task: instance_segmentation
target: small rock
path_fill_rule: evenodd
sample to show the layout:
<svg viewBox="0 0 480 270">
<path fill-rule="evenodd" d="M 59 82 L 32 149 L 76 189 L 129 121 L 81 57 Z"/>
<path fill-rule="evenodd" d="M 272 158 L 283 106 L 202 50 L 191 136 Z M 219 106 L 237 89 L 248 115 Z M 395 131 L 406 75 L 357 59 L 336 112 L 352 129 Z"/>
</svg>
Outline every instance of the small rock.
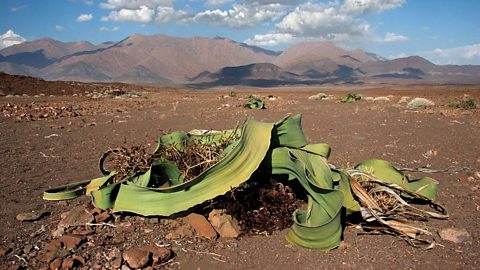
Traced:
<svg viewBox="0 0 480 270">
<path fill-rule="evenodd" d="M 117 248 L 112 249 L 108 254 L 107 257 L 108 260 L 113 260 L 117 258 L 121 258 L 122 256 L 121 251 Z"/>
<path fill-rule="evenodd" d="M 57 258 L 63 258 L 69 255 L 70 253 L 68 250 L 60 248 L 58 248 L 58 249 L 46 252 L 37 256 L 37 259 L 43 262 L 44 262 L 48 263 Z"/>
<path fill-rule="evenodd" d="M 25 213 L 21 213 L 16 216 L 16 219 L 20 221 L 34 221 L 38 220 L 42 217 L 48 213 L 45 212 L 27 212 Z"/>
<path fill-rule="evenodd" d="M 328 95 L 324 93 L 319 93 L 308 97 L 309 100 L 321 100 L 332 99 L 333 97 L 332 95 Z"/>
<path fill-rule="evenodd" d="M 65 259 L 64 259 L 61 266 L 62 266 L 62 269 L 72 269 L 74 267 L 75 261 L 73 258 L 67 258 Z"/>
<path fill-rule="evenodd" d="M 214 209 L 209 214 L 209 220 L 211 224 L 221 237 L 226 237 L 235 238 L 239 236 L 241 232 L 238 224 L 237 220 L 232 217 L 232 216 L 225 213 L 225 210 Z"/>
<path fill-rule="evenodd" d="M 164 221 L 166 226 L 167 226 L 171 229 L 175 229 L 180 226 L 180 224 L 178 220 L 173 219 L 171 220 L 167 219 L 165 220 Z"/>
<path fill-rule="evenodd" d="M 202 237 L 204 237 L 210 239 L 215 239 L 217 238 L 217 234 L 215 230 L 212 226 L 207 220 L 204 216 L 194 213 L 192 213 L 187 216 L 184 219 L 185 222 L 192 226 L 195 231 L 197 236 Z"/>
<path fill-rule="evenodd" d="M 159 219 L 155 217 L 151 217 L 153 218 L 149 218 L 148 221 L 150 224 L 158 224 L 159 223 Z"/>
<path fill-rule="evenodd" d="M 111 243 L 112 245 L 116 245 L 123 244 L 125 242 L 125 238 L 124 235 L 122 235 L 116 234 L 115 236 L 114 234 L 112 241 L 111 239 Z"/>
<path fill-rule="evenodd" d="M 60 227 L 51 232 L 53 238 L 58 238 L 62 236 L 65 232 L 65 228 L 64 227 Z"/>
<path fill-rule="evenodd" d="M 29 254 L 33 249 L 33 245 L 27 244 L 23 249 L 23 253 L 25 254 Z"/>
<path fill-rule="evenodd" d="M 140 268 L 145 267 L 150 260 L 151 258 L 151 254 L 150 252 L 143 249 L 137 248 L 132 248 L 127 251 L 123 253 L 123 258 L 131 268 Z"/>
<path fill-rule="evenodd" d="M 75 248 L 80 245 L 80 243 L 84 240 L 81 237 L 73 235 L 63 235 L 59 240 L 63 245 L 63 247 L 69 250 L 71 250 Z"/>
<path fill-rule="evenodd" d="M 58 239 L 54 239 L 56 240 L 53 240 L 45 245 L 45 249 L 47 249 L 49 251 L 54 251 L 60 248 L 61 248 L 62 244 L 60 240 Z"/>
<path fill-rule="evenodd" d="M 111 216 L 109 212 L 105 211 L 95 216 L 95 221 L 98 223 L 104 222 L 108 220 Z"/>
<path fill-rule="evenodd" d="M 74 260 L 79 262 L 80 264 L 84 265 L 86 262 L 85 258 L 82 257 L 78 255 L 74 255 L 73 257 L 72 255 L 72 259 L 74 259 Z"/>
<path fill-rule="evenodd" d="M 339 244 L 338 249 L 340 250 L 344 250 L 348 249 L 351 245 L 347 243 L 344 241 L 343 241 Z"/>
<path fill-rule="evenodd" d="M 116 259 L 111 262 L 111 266 L 116 269 L 120 268 L 122 263 L 123 262 L 121 257 L 120 257 Z"/>
<path fill-rule="evenodd" d="M 60 268 L 62 265 L 62 259 L 60 258 L 58 258 L 54 260 L 50 263 L 50 268 L 51 270 L 55 270 L 60 269 Z"/>
<path fill-rule="evenodd" d="M 411 97 L 406 96 L 402 96 L 398 102 L 398 103 L 402 104 L 400 103 L 408 103 L 408 102 L 410 98 Z"/>
<path fill-rule="evenodd" d="M 78 206 L 74 208 L 67 212 L 62 214 L 62 219 L 59 224 L 59 227 L 63 227 L 66 228 L 76 226 L 83 226 L 87 223 L 90 223 L 94 221 L 94 219 L 93 215 L 88 212 L 85 208 L 84 206 Z"/>
<path fill-rule="evenodd" d="M 129 266 L 123 265 L 121 268 L 121 270 L 131 270 L 131 268 L 127 267 Z"/>
<path fill-rule="evenodd" d="M 29 252 L 27 256 L 31 258 L 33 258 L 37 256 L 38 252 L 35 250 L 31 251 L 30 254 Z"/>
<path fill-rule="evenodd" d="M 462 229 L 455 228 L 446 228 L 448 229 L 441 230 L 439 233 L 440 237 L 444 240 L 450 241 L 458 244 L 467 241 L 471 239 L 471 236 L 465 229 L 461 228 Z"/>
<path fill-rule="evenodd" d="M 380 97 L 376 97 L 372 100 L 375 102 L 386 102 L 390 101 L 390 98 L 388 97 L 382 96 L 378 96 Z"/>
<path fill-rule="evenodd" d="M 85 264 L 85 260 L 83 257 L 77 256 L 72 256 L 71 258 L 67 258 L 63 259 L 62 265 L 62 269 L 71 269 Z"/>
<path fill-rule="evenodd" d="M 183 225 L 179 227 L 173 232 L 168 233 L 165 237 L 168 240 L 192 237 L 194 234 L 190 225 Z"/>
<path fill-rule="evenodd" d="M 154 263 L 162 263 L 166 261 L 171 258 L 172 254 L 173 255 L 171 250 L 167 248 L 163 247 L 159 247 L 154 245 L 149 245 L 142 248 L 143 249 L 151 253 L 154 261 Z"/>
</svg>

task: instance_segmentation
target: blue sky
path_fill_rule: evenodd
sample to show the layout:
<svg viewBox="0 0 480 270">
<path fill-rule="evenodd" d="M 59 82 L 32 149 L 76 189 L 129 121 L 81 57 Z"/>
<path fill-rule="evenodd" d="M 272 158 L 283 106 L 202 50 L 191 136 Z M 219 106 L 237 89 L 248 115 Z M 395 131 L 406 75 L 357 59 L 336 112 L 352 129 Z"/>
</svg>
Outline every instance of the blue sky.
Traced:
<svg viewBox="0 0 480 270">
<path fill-rule="evenodd" d="M 393 58 L 411 55 L 419 55 L 439 64 L 480 64 L 480 0 L 341 0 L 319 1 L 283 0 L 209 0 L 205 1 L 193 0 L 48 0 L 0 0 L 0 48 L 24 41 L 28 41 L 44 37 L 49 37 L 63 41 L 73 41 L 86 40 L 95 43 L 120 40 L 134 33 L 150 35 L 158 33 L 181 37 L 200 36 L 214 37 L 220 36 L 273 50 L 283 50 L 295 43 L 316 40 L 327 40 L 349 49 L 360 48 L 388 58 Z"/>
</svg>

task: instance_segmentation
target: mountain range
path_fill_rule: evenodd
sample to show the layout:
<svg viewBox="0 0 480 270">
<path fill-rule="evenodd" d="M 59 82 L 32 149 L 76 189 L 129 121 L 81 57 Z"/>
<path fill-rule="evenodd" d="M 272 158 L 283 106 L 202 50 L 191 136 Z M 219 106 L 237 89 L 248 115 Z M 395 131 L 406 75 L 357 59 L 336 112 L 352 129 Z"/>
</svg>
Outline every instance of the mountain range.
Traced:
<svg viewBox="0 0 480 270">
<path fill-rule="evenodd" d="M 134 34 L 118 42 L 107 42 L 95 45 L 87 41 L 73 42 L 63 42 L 47 38 L 22 43 L 0 50 L 0 71 L 11 74 L 39 77 L 48 80 L 58 80 L 104 82 L 112 81 L 151 84 L 185 84 L 197 86 L 240 85 L 269 86 L 297 84 L 352 83 L 480 83 L 480 66 L 466 65 L 436 65 L 421 57 L 415 56 L 389 60 L 373 53 L 366 52 L 360 49 L 346 50 L 330 42 L 311 42 L 296 44 L 282 52 L 272 51 L 238 42 L 225 38 L 212 38 L 198 37 L 184 38 L 161 35 L 146 36 Z"/>
</svg>

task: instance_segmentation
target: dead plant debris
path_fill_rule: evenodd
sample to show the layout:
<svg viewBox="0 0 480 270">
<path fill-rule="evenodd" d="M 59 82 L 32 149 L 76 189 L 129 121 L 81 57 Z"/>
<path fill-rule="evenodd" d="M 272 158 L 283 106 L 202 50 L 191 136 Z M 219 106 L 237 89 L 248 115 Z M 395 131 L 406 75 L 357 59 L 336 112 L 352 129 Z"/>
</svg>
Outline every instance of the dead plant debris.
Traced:
<svg viewBox="0 0 480 270">
<path fill-rule="evenodd" d="M 353 192 L 360 202 L 362 218 L 366 221 L 365 229 L 376 232 L 380 232 L 395 235 L 405 240 L 413 246 L 418 247 L 422 246 L 427 248 L 433 248 L 435 244 L 433 234 L 430 229 L 422 225 L 415 224 L 418 221 L 426 221 L 431 218 L 442 219 L 448 218 L 448 214 L 444 207 L 421 195 L 413 192 L 410 192 L 398 185 L 386 183 L 371 176 L 371 175 L 357 171 L 351 171 L 349 180 Z M 426 210 L 424 206 L 428 206 L 434 210 Z M 415 207 L 412 203 L 416 203 Z"/>
<path fill-rule="evenodd" d="M 288 228 L 293 224 L 292 215 L 295 210 L 300 208 L 305 205 L 306 194 L 299 193 L 299 188 L 285 181 L 281 181 L 270 179 L 261 179 L 266 176 L 254 176 L 251 180 L 244 185 L 233 190 L 208 202 L 204 208 L 208 212 L 213 209 L 225 209 L 227 214 L 230 214 L 238 220 L 242 230 L 242 233 L 246 235 L 264 233 L 270 234 L 275 231 L 282 230 Z"/>
<path fill-rule="evenodd" d="M 161 147 L 158 153 L 152 154 L 148 153 L 146 147 L 142 146 L 137 146 L 129 147 L 121 146 L 110 150 L 105 153 L 102 158 L 102 163 L 108 164 L 111 169 L 117 172 L 113 178 L 112 182 L 118 182 L 128 176 L 133 176 L 137 174 L 146 172 L 154 163 L 163 162 L 173 163 L 177 166 L 184 177 L 184 182 L 190 181 L 216 164 L 224 155 L 224 150 L 239 138 L 235 131 L 229 135 L 221 136 L 218 141 L 203 141 L 196 139 L 186 140 L 182 146 L 172 144 Z"/>
</svg>

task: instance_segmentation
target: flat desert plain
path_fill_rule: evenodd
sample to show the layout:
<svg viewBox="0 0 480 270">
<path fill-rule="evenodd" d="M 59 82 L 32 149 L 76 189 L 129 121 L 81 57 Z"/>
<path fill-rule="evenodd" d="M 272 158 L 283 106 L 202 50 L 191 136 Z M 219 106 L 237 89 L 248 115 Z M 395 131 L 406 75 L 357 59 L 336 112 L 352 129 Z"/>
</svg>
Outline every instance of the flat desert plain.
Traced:
<svg viewBox="0 0 480 270">
<path fill-rule="evenodd" d="M 206 240 L 188 237 L 167 241 L 164 236 L 179 225 L 170 220 L 129 215 L 118 215 L 107 221 L 115 226 L 86 226 L 76 231 L 81 241 L 59 259 L 51 261 L 68 266 L 65 258 L 71 258 L 78 269 L 112 269 L 119 265 L 118 255 L 133 247 L 148 244 L 163 244 L 174 251 L 174 258 L 156 267 L 167 269 L 456 269 L 478 269 L 480 240 L 480 114 L 479 108 L 467 110 L 451 108 L 448 104 L 454 99 L 469 95 L 480 103 L 480 86 L 453 85 L 353 86 L 284 87 L 263 89 L 251 88 L 220 88 L 205 90 L 179 89 L 145 86 L 129 86 L 130 90 L 136 90 L 134 97 L 105 98 L 85 93 L 85 89 L 54 93 L 33 88 L 24 87 L 19 96 L 0 97 L 3 113 L 0 117 L 1 192 L 0 239 L 0 269 L 48 269 L 56 266 L 46 262 L 42 255 L 48 249 L 62 214 L 77 206 L 89 206 L 90 202 L 87 196 L 63 202 L 43 201 L 42 191 L 56 186 L 99 177 L 98 160 L 102 153 L 114 147 L 142 145 L 153 151 L 160 134 L 177 130 L 206 129 L 221 130 L 235 127 L 249 117 L 264 121 L 275 122 L 288 115 L 303 114 L 303 130 L 311 143 L 328 143 L 333 148 L 329 162 L 339 167 L 351 167 L 364 159 L 377 158 L 388 160 L 398 167 L 440 169 L 467 168 L 457 173 L 412 173 L 429 176 L 439 181 L 438 202 L 446 207 L 450 216 L 449 220 L 432 220 L 421 224 L 429 226 L 434 233 L 437 245 L 429 250 L 414 248 L 398 237 L 379 234 L 366 234 L 353 223 L 347 222 L 341 247 L 328 251 L 315 251 L 292 246 L 284 238 L 287 229 L 267 234 L 248 235 L 235 239 Z M 421 97 L 431 99 L 436 105 L 427 108 L 407 109 L 405 103 L 398 103 L 402 97 Z M 265 97 L 266 110 L 251 110 L 241 106 L 246 102 L 241 98 L 249 93 Z M 364 100 L 353 103 L 338 103 L 338 99 L 348 93 L 359 93 L 364 97 L 389 97 L 380 101 Z M 437 233 L 448 228 L 469 233 L 456 243 L 443 239 Z M 19 221 L 17 214 L 33 212 L 45 214 L 34 221 Z M 77 113 L 64 113 L 42 117 L 42 112 L 61 107 L 69 108 Z M 313 100 L 308 97 L 318 93 L 325 93 L 336 98 L 332 100 Z M 228 97 L 231 91 L 236 91 L 236 97 Z M 270 94 L 279 98 L 274 100 L 267 99 Z"/>
</svg>

